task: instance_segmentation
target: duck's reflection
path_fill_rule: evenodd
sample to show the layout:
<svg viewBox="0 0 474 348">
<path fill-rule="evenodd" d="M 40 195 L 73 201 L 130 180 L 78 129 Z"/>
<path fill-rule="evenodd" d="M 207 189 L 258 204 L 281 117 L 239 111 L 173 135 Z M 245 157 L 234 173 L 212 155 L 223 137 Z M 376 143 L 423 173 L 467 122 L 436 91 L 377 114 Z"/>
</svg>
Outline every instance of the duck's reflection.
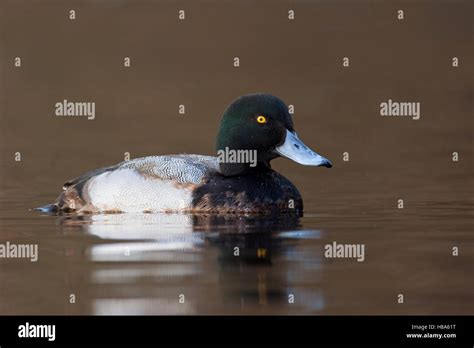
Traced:
<svg viewBox="0 0 474 348">
<path fill-rule="evenodd" d="M 85 248 L 85 260 L 92 261 L 89 278 L 93 314 L 152 314 L 287 313 L 314 313 L 323 309 L 324 303 L 319 286 L 320 266 L 320 255 L 305 249 L 305 242 L 317 243 L 321 233 L 316 230 L 302 230 L 299 225 L 299 218 L 294 216 L 266 216 L 147 214 L 104 214 L 77 217 L 63 216 L 59 218 L 63 233 L 73 234 L 79 231 L 94 236 L 95 242 Z"/>
</svg>

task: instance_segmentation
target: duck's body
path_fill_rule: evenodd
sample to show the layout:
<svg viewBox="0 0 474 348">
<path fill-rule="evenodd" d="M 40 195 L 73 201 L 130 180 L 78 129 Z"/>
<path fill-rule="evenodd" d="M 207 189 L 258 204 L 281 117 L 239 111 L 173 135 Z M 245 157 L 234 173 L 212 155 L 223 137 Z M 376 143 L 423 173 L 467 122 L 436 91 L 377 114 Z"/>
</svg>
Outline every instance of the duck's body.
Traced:
<svg viewBox="0 0 474 348">
<path fill-rule="evenodd" d="M 75 211 L 83 213 L 106 212 L 194 212 L 233 213 L 241 212 L 254 213 L 283 211 L 302 212 L 302 202 L 299 192 L 290 181 L 271 169 L 259 171 L 253 175 L 226 177 L 220 171 L 217 157 L 197 155 L 172 155 L 168 156 L 151 156 L 123 162 L 114 166 L 98 169 L 66 182 L 63 187 L 64 191 L 53 205 L 61 211 Z"/>
<path fill-rule="evenodd" d="M 293 128 L 293 123 L 287 107 L 279 98 L 265 94 L 254 94 L 239 98 L 231 104 L 224 114 L 217 139 L 217 150 L 240 152 L 250 155 L 242 158 L 254 158 L 251 162 L 237 161 L 223 157 L 196 155 L 178 155 L 145 157 L 123 162 L 116 165 L 91 171 L 64 184 L 63 191 L 54 204 L 45 207 L 41 210 L 61 212 L 95 213 L 102 212 L 194 212 L 217 213 L 254 213 L 291 212 L 301 215 L 303 208 L 302 199 L 297 189 L 288 179 L 271 169 L 270 161 L 278 156 L 286 157 L 305 165 L 332 167 L 330 161 L 312 151 L 298 139 Z"/>
</svg>

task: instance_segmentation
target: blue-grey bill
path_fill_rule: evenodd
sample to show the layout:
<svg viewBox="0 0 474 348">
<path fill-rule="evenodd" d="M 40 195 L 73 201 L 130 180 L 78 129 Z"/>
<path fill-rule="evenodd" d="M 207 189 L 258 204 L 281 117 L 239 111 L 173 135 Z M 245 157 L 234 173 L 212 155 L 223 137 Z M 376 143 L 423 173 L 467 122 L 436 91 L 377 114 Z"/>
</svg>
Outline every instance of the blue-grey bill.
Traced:
<svg viewBox="0 0 474 348">
<path fill-rule="evenodd" d="M 276 148 L 277 153 L 300 164 L 304 165 L 315 166 L 323 166 L 328 168 L 332 167 L 332 163 L 327 159 L 313 151 L 301 141 L 295 133 L 288 130 L 286 136 L 284 143 L 280 146 Z"/>
</svg>

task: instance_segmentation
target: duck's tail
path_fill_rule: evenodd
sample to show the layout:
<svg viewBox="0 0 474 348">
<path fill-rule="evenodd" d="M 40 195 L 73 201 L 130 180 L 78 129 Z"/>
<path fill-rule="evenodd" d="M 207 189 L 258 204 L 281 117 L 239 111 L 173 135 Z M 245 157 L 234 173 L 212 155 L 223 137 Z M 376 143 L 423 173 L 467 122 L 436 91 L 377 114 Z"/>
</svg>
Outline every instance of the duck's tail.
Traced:
<svg viewBox="0 0 474 348">
<path fill-rule="evenodd" d="M 45 213 L 56 213 L 60 210 L 59 209 L 57 205 L 58 204 L 48 204 L 40 207 L 34 208 L 32 209 L 38 211 Z"/>
<path fill-rule="evenodd" d="M 65 187 L 63 192 L 59 196 L 54 203 L 49 204 L 39 207 L 33 209 L 44 213 L 54 214 L 59 213 L 67 213 L 77 211 L 84 207 L 85 203 L 82 198 L 80 190 L 81 186 L 75 185 L 70 185 L 72 186 Z"/>
</svg>

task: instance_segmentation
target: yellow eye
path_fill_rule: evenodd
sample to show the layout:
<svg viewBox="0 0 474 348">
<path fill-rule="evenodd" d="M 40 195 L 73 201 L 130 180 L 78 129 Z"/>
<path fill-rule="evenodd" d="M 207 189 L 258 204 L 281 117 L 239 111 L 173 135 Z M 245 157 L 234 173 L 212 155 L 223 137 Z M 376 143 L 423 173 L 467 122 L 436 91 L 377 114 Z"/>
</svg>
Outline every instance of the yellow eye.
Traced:
<svg viewBox="0 0 474 348">
<path fill-rule="evenodd" d="M 257 121 L 258 123 L 263 124 L 267 122 L 267 118 L 265 116 L 261 115 L 257 117 Z"/>
</svg>

